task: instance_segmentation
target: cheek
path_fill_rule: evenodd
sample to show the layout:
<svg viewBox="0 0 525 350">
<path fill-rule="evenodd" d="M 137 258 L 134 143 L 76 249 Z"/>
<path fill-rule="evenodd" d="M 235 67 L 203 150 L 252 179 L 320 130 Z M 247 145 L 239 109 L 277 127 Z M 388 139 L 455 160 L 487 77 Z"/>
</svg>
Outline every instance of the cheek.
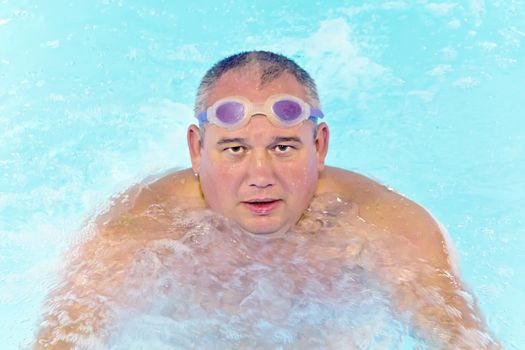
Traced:
<svg viewBox="0 0 525 350">
<path fill-rule="evenodd" d="M 239 188 L 240 176 L 240 172 L 238 166 L 228 165 L 223 162 L 207 159 L 203 164 L 205 165 L 201 167 L 201 188 L 207 200 L 214 200 L 220 197 L 223 201 L 237 192 L 236 189 Z"/>
<path fill-rule="evenodd" d="M 301 197 L 308 197 L 312 191 L 314 191 L 317 181 L 318 177 L 318 173 L 317 166 L 315 161 L 309 159 L 300 165 L 296 164 L 293 166 L 288 166 L 282 174 L 284 177 L 284 181 L 288 186 L 290 191 L 292 191 L 297 194 Z"/>
</svg>

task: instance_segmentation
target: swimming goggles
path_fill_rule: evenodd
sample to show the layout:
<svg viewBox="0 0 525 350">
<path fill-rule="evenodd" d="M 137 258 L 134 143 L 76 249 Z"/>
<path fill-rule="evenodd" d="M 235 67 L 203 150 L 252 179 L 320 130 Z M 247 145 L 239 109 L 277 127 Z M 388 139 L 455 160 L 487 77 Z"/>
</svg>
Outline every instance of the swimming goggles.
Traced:
<svg viewBox="0 0 525 350">
<path fill-rule="evenodd" d="M 264 114 L 274 126 L 285 127 L 292 127 L 308 119 L 317 123 L 317 119 L 324 116 L 321 110 L 312 107 L 301 99 L 292 95 L 282 94 L 270 96 L 265 103 L 257 104 L 251 103 L 247 98 L 239 96 L 232 96 L 221 99 L 217 101 L 205 111 L 201 112 L 197 116 L 200 125 L 204 124 L 208 122 L 227 129 L 237 129 L 247 124 L 252 116 L 260 114 Z"/>
</svg>

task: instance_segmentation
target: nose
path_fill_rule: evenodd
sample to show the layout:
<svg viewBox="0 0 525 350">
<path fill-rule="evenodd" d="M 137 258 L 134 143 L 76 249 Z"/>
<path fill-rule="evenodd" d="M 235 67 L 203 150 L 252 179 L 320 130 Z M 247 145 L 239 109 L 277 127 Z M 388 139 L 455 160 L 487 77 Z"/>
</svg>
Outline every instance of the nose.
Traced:
<svg viewBox="0 0 525 350">
<path fill-rule="evenodd" d="M 251 161 L 249 165 L 248 178 L 248 182 L 250 186 L 262 189 L 270 187 L 274 185 L 275 178 L 274 173 L 273 165 L 271 160 L 271 156 L 266 152 L 262 150 L 258 150 L 253 152 Z"/>
</svg>

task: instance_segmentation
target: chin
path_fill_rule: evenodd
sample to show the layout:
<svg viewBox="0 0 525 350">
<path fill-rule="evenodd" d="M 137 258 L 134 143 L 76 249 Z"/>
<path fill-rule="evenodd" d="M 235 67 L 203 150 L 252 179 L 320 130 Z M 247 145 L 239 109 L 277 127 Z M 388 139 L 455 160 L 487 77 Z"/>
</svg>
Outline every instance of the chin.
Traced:
<svg viewBox="0 0 525 350">
<path fill-rule="evenodd" d="M 279 236 L 284 234 L 290 230 L 291 225 L 251 225 L 241 225 L 242 230 L 250 234 L 263 237 L 273 236 Z"/>
</svg>

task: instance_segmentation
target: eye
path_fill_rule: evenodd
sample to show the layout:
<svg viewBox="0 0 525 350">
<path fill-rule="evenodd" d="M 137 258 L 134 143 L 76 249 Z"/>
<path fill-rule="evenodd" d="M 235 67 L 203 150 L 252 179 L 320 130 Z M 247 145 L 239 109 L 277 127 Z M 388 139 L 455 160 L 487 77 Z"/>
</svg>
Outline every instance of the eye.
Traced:
<svg viewBox="0 0 525 350">
<path fill-rule="evenodd" d="M 279 144 L 274 147 L 275 152 L 281 154 L 286 154 L 291 152 L 294 148 L 294 147 L 289 145 L 283 144 Z"/>
<path fill-rule="evenodd" d="M 245 147 L 241 146 L 233 146 L 225 149 L 228 153 L 236 155 L 241 154 L 245 151 Z"/>
</svg>

